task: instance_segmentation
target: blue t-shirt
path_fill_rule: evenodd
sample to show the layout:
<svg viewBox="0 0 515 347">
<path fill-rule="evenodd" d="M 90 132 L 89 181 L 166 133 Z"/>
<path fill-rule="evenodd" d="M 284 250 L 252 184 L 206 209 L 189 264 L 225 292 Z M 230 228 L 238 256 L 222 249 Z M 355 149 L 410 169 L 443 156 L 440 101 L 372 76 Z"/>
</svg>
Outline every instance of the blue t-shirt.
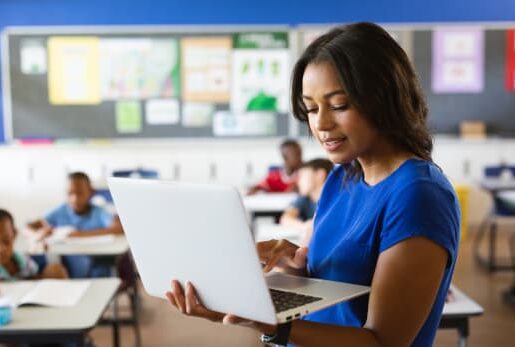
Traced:
<svg viewBox="0 0 515 347">
<path fill-rule="evenodd" d="M 71 226 L 78 230 L 82 231 L 95 230 L 93 229 L 105 228 L 111 225 L 113 221 L 113 216 L 105 210 L 98 206 L 90 205 L 90 208 L 88 212 L 82 215 L 77 214 L 69 205 L 65 203 L 49 213 L 44 219 L 53 227 Z"/>
<path fill-rule="evenodd" d="M 290 206 L 298 210 L 299 214 L 298 218 L 303 221 L 306 221 L 313 218 L 315 213 L 316 207 L 316 203 L 306 196 L 298 196 L 291 204 Z"/>
<path fill-rule="evenodd" d="M 314 223 L 314 233 L 309 247 L 308 260 L 308 272 L 311 277 L 352 283 L 370 286 L 380 253 L 410 237 L 421 236 L 428 238 L 446 249 L 449 255 L 447 266 L 430 314 L 415 339 L 412 346 L 432 346 L 440 320 L 447 292 L 455 266 L 459 241 L 460 215 L 458 201 L 451 185 L 438 167 L 427 161 L 412 159 L 404 163 L 388 177 L 374 186 L 367 185 L 363 179 L 343 184 L 344 170 L 343 166 L 337 166 L 331 173 L 324 187 L 318 206 Z M 367 319 L 368 295 L 307 315 L 304 319 L 313 321 L 344 326 L 362 327 Z"/>
<path fill-rule="evenodd" d="M 77 214 L 69 205 L 65 203 L 49 213 L 44 219 L 53 227 L 71 226 L 80 231 L 85 232 L 97 229 L 106 228 L 112 224 L 113 220 L 113 216 L 101 207 L 93 205 L 90 205 L 88 212 L 82 215 Z M 99 277 L 106 277 L 110 275 L 110 271 L 109 267 L 103 264 L 98 264 L 89 256 L 76 255 L 72 256 L 63 256 L 62 261 L 67 270 L 70 277 L 73 278 Z M 46 263 L 46 259 L 37 261 Z"/>
</svg>

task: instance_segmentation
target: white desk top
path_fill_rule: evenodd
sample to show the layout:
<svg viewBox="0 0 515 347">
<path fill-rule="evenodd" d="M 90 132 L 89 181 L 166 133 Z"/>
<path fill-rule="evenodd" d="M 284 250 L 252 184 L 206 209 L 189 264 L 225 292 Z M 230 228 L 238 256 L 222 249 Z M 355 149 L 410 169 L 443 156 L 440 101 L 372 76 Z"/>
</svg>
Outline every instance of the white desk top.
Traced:
<svg viewBox="0 0 515 347">
<path fill-rule="evenodd" d="M 78 255 L 101 256 L 115 256 L 125 254 L 129 249 L 129 245 L 125 236 L 116 236 L 111 240 L 107 240 L 100 242 L 89 242 L 88 238 L 81 239 L 71 242 L 57 243 L 49 246 L 47 253 L 61 255 Z"/>
<path fill-rule="evenodd" d="M 31 306 L 14 309 L 12 321 L 7 325 L 0 327 L 0 335 L 15 334 L 23 333 L 23 334 L 47 332 L 67 332 L 87 330 L 95 326 L 110 301 L 119 287 L 120 281 L 118 278 L 104 278 L 100 279 L 89 279 L 90 285 L 76 306 L 63 308 Z"/>
<path fill-rule="evenodd" d="M 445 303 L 443 311 L 443 317 L 456 316 L 470 316 L 479 315 L 483 314 L 484 310 L 481 306 L 457 288 L 451 285 L 451 290 L 454 296 L 454 300 L 450 302 Z"/>
<path fill-rule="evenodd" d="M 243 202 L 246 209 L 250 212 L 262 212 L 275 211 L 280 212 L 287 208 L 292 201 L 296 198 L 297 194 L 295 193 L 263 193 L 244 197 Z"/>
</svg>

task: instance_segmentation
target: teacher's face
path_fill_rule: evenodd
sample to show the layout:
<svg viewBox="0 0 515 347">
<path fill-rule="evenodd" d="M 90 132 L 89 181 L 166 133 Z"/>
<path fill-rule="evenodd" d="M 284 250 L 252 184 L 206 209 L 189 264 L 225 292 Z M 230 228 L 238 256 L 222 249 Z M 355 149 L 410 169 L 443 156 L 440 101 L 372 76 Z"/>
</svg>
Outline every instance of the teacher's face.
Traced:
<svg viewBox="0 0 515 347">
<path fill-rule="evenodd" d="M 347 163 L 372 151 L 379 137 L 378 132 L 349 102 L 338 77 L 338 73 L 331 64 L 322 62 L 308 65 L 303 76 L 303 100 L 308 112 L 308 122 L 312 133 L 326 151 L 330 160 L 335 163 Z"/>
</svg>

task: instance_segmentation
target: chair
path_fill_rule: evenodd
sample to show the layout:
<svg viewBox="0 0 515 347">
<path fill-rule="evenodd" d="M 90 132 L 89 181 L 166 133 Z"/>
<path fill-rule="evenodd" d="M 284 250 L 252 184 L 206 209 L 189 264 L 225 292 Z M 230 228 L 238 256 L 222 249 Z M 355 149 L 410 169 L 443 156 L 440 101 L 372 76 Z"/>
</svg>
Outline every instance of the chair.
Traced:
<svg viewBox="0 0 515 347">
<path fill-rule="evenodd" d="M 482 187 L 488 191 L 492 195 L 493 205 L 492 209 L 480 226 L 473 243 L 473 252 L 477 262 L 481 265 L 487 268 L 488 271 L 509 270 L 515 269 L 515 265 L 510 262 L 509 264 L 501 264 L 496 257 L 496 250 L 498 222 L 498 217 L 515 217 L 515 207 L 507 203 L 498 196 L 500 192 L 508 190 L 515 189 L 515 166 L 503 164 L 496 166 L 489 166 L 484 169 L 484 175 L 486 180 L 497 180 L 501 183 L 497 185 L 488 185 L 482 184 Z M 480 243 L 485 236 L 488 236 L 488 251 L 486 257 L 482 257 L 479 251 Z"/>
<path fill-rule="evenodd" d="M 116 170 L 111 174 L 115 177 L 134 177 L 150 179 L 157 179 L 159 175 L 158 176 L 158 172 L 155 170 L 151 169 L 135 168 L 137 169 L 120 170 Z"/>
</svg>

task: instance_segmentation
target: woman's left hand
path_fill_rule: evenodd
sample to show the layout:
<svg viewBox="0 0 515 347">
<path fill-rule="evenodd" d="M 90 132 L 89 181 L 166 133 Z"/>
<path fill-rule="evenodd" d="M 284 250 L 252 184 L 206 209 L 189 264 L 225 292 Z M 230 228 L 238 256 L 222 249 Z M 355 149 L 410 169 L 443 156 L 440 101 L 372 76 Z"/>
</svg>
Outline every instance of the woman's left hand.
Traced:
<svg viewBox="0 0 515 347">
<path fill-rule="evenodd" d="M 276 331 L 276 326 L 248 320 L 231 314 L 227 314 L 209 310 L 201 302 L 193 285 L 189 282 L 186 283 L 185 292 L 180 283 L 176 280 L 172 280 L 171 286 L 171 290 L 166 293 L 169 302 L 180 311 L 184 315 L 206 319 L 215 322 L 219 322 L 225 324 L 231 324 L 249 327 L 260 331 L 263 333 L 271 334 Z"/>
</svg>

